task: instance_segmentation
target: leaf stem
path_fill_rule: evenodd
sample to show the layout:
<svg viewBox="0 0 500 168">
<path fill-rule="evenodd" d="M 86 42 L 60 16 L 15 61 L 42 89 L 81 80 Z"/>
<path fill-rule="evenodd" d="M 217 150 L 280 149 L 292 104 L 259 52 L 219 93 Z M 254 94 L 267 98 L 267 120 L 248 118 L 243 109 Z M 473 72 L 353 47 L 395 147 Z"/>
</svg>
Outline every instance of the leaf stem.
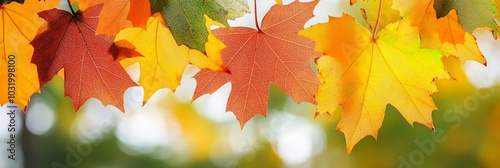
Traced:
<svg viewBox="0 0 500 168">
<path fill-rule="evenodd" d="M 254 0 L 254 18 L 256 27 L 258 31 L 258 32 L 262 32 L 259 26 L 258 20 L 257 9 L 257 5 L 256 1 L 258 0 Z"/>
<path fill-rule="evenodd" d="M 379 3 L 379 7 L 377 16 L 375 25 L 373 31 L 372 36 L 373 34 L 372 39 L 374 40 L 376 39 L 379 25 L 380 23 L 380 18 L 382 10 L 383 0 L 380 0 Z"/>
<path fill-rule="evenodd" d="M 72 7 L 70 0 L 67 0 L 69 7 L 71 11 L 71 14 L 74 15 L 75 15 L 75 13 Z"/>
</svg>

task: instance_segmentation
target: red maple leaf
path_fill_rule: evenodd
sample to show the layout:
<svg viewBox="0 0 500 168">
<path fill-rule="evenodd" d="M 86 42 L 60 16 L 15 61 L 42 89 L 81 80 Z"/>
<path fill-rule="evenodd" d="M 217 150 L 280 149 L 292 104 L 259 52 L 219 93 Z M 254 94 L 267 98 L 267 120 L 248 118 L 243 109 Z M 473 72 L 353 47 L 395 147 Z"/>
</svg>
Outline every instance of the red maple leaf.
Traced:
<svg viewBox="0 0 500 168">
<path fill-rule="evenodd" d="M 102 5 L 87 8 L 84 12 L 79 11 L 74 14 L 66 11 L 55 9 L 40 12 L 39 16 L 47 21 L 49 25 L 47 30 L 35 38 L 31 43 L 34 48 L 34 54 L 31 62 L 37 65 L 38 75 L 41 87 L 45 84 L 64 67 L 65 89 L 65 96 L 71 97 L 76 111 L 90 98 L 97 98 L 105 105 L 111 104 L 115 106 L 123 111 L 123 95 L 126 89 L 136 85 L 119 63 L 115 61 L 112 55 L 107 53 L 113 43 L 113 36 L 95 35 L 95 30 L 97 26 Z"/>
<path fill-rule="evenodd" d="M 226 110 L 234 112 L 241 125 L 243 125 L 252 117 L 257 114 L 266 115 L 268 100 L 268 90 L 271 83 L 276 85 L 287 93 L 291 98 L 297 102 L 307 101 L 305 102 L 316 103 L 313 96 L 317 89 L 319 82 L 315 74 L 311 68 L 309 62 L 320 55 L 314 52 L 314 42 L 306 38 L 297 35 L 297 32 L 303 29 L 304 23 L 312 17 L 313 10 L 318 2 L 302 3 L 296 1 L 288 5 L 284 6 L 277 5 L 273 6 L 263 19 L 261 28 L 257 30 L 245 27 L 223 28 L 214 30 L 213 34 L 227 46 L 221 53 L 224 61 L 231 74 L 223 72 L 216 72 L 203 70 L 194 76 L 198 83 L 194 95 L 194 99 L 206 93 L 212 93 L 223 85 L 228 82 L 232 82 L 232 89 L 230 93 Z"/>
</svg>

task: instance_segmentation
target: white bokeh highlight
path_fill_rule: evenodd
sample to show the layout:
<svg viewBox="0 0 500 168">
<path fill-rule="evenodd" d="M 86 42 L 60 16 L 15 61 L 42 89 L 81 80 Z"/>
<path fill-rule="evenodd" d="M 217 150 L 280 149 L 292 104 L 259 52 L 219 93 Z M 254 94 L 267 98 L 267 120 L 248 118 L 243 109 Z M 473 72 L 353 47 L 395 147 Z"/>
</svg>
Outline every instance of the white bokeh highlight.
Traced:
<svg viewBox="0 0 500 168">
<path fill-rule="evenodd" d="M 55 124 L 55 119 L 56 121 L 55 115 L 53 109 L 48 106 L 43 102 L 39 101 L 30 104 L 28 107 L 26 118 L 26 126 L 28 131 L 36 135 L 45 135 L 48 131 L 52 129 Z"/>
<path fill-rule="evenodd" d="M 106 137 L 112 129 L 116 124 L 122 114 L 116 107 L 112 106 L 104 106 L 99 100 L 92 98 L 87 101 L 84 106 L 78 113 L 77 117 L 71 126 L 71 134 L 74 139 L 85 143 L 89 143 L 102 140 L 102 138 Z"/>
<path fill-rule="evenodd" d="M 500 83 L 500 39 L 494 39 L 491 31 L 481 28 L 477 28 L 473 33 L 477 40 L 478 45 L 482 53 L 487 61 L 487 67 L 477 62 L 473 61 L 467 61 L 464 65 L 465 72 L 470 82 L 476 87 L 480 88 L 484 88 L 491 87 Z"/>
<path fill-rule="evenodd" d="M 313 146 L 312 142 L 306 133 L 298 131 L 291 131 L 283 134 L 279 137 L 277 145 L 277 151 L 278 155 L 282 158 L 285 163 L 294 165 L 297 164 L 302 163 L 309 159 L 312 155 L 312 146 Z"/>
</svg>

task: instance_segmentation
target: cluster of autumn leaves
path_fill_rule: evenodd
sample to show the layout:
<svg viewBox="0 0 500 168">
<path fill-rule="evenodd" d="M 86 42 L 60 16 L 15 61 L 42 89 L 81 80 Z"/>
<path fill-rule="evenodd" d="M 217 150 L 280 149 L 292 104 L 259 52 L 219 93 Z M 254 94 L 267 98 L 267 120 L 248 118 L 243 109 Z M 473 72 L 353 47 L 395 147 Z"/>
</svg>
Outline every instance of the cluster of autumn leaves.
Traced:
<svg viewBox="0 0 500 168">
<path fill-rule="evenodd" d="M 304 24 L 314 16 L 313 11 L 319 2 L 296 2 L 286 5 L 276 5 L 271 8 L 257 28 L 230 27 L 226 20 L 239 17 L 250 11 L 245 0 L 150 0 L 70 0 L 72 6 L 69 11 L 58 9 L 59 0 L 26 0 L 22 3 L 6 1 L 0 9 L 2 21 L 0 75 L 7 76 L 7 55 L 16 55 L 16 104 L 25 109 L 32 94 L 36 92 L 56 75 L 64 76 L 65 95 L 72 99 L 76 111 L 90 98 L 97 98 L 105 105 L 114 105 L 123 111 L 123 94 L 127 88 L 139 85 L 143 87 L 145 103 L 160 88 L 175 90 L 186 66 L 191 63 L 202 70 L 194 76 L 197 82 L 193 100 L 205 94 L 214 92 L 227 82 L 231 82 L 232 87 L 226 109 L 233 112 L 242 125 L 258 113 L 266 116 L 269 84 L 275 84 L 297 102 L 309 102 L 317 105 L 317 115 L 336 111 L 339 105 L 344 108 L 337 129 L 344 132 L 349 153 L 355 144 L 368 135 L 376 137 L 383 120 L 386 105 L 390 104 L 400 111 L 409 123 L 417 122 L 433 128 L 432 113 L 436 108 L 431 96 L 438 91 L 434 81 L 451 78 L 441 60 L 445 56 L 452 56 L 463 62 L 471 60 L 486 64 L 471 33 L 476 27 L 489 28 L 495 35 L 498 28 L 495 3 L 491 0 L 476 0 L 482 3 L 467 4 L 473 1 L 421 0 L 409 1 L 405 0 L 351 1 L 351 7 L 360 10 L 364 20 L 358 20 L 347 14 L 337 17 L 330 17 L 328 21 L 304 29 Z M 140 78 L 136 84 L 123 68 L 136 62 L 140 64 Z M 1 89 L 0 105 L 8 102 L 7 89 Z M 221 27 L 214 30 L 209 29 L 213 26 Z M 315 67 L 309 65 L 314 59 Z M 8 84 L 1 82 L 2 88 Z"/>
</svg>

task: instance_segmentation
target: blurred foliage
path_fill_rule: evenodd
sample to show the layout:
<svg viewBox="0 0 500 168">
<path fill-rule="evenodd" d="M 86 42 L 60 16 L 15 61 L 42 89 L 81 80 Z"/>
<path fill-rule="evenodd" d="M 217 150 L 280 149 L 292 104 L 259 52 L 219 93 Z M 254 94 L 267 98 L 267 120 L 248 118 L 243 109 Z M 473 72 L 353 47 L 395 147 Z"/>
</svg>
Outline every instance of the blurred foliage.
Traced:
<svg viewBox="0 0 500 168">
<path fill-rule="evenodd" d="M 326 145 L 321 152 L 299 167 L 371 167 L 375 168 L 386 167 L 399 167 L 406 162 L 413 167 L 466 168 L 471 167 L 500 167 L 500 132 L 496 129 L 500 127 L 500 111 L 498 87 L 477 89 L 470 85 L 463 73 L 460 63 L 452 59 L 445 58 L 445 62 L 455 80 L 437 81 L 440 92 L 433 96 L 439 110 L 433 113 L 435 128 L 435 132 L 419 124 L 409 125 L 396 109 L 388 104 L 384 122 L 377 140 L 373 138 L 365 138 L 355 147 L 351 155 L 347 155 L 343 133 L 334 131 L 340 115 L 341 108 L 331 115 L 314 116 L 315 106 L 305 103 L 297 105 L 278 88 L 271 85 L 269 100 L 269 116 L 281 111 L 307 120 L 320 126 L 326 137 Z M 231 143 L 221 140 L 230 134 L 234 122 L 215 122 L 198 113 L 189 103 L 178 101 L 173 94 L 160 98 L 157 105 L 179 121 L 181 133 L 188 148 L 189 157 L 185 161 L 177 162 L 175 157 L 160 159 L 150 154 L 129 155 L 121 149 L 119 140 L 112 131 L 97 141 L 86 145 L 92 147 L 91 152 L 86 156 L 82 156 L 79 167 L 112 167 L 121 168 L 144 167 L 220 167 L 213 160 L 211 153 L 215 152 L 229 160 L 227 167 L 282 167 L 286 165 L 277 153 L 275 144 L 266 139 L 259 133 L 260 129 L 256 123 L 264 122 L 270 119 L 259 116 L 255 117 L 240 131 L 249 133 L 243 140 L 253 139 L 250 152 L 245 152 L 239 157 L 229 150 Z M 32 101 L 43 101 L 56 111 L 56 122 L 54 128 L 45 135 L 39 136 L 32 134 L 25 129 L 22 136 L 22 144 L 25 156 L 25 167 L 51 167 L 56 162 L 67 165 L 68 148 L 75 150 L 85 145 L 71 136 L 71 126 L 80 113 L 75 113 L 70 100 L 63 97 L 63 79 L 56 77 L 43 88 L 40 93 L 33 96 Z M 454 106 L 475 106 L 472 111 L 459 112 Z M 435 137 L 439 133 L 442 141 L 438 142 Z M 478 93 L 488 96 L 477 98 Z M 424 146 L 417 144 L 427 142 Z"/>
</svg>

